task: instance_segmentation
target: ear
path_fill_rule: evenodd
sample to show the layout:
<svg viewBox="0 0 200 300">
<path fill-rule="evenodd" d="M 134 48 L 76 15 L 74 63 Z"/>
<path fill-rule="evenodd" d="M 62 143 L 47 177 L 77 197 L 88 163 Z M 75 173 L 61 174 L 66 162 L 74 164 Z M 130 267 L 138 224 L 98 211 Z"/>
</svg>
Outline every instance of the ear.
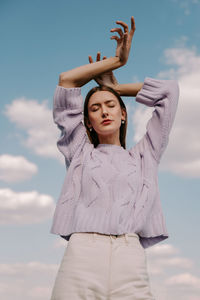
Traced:
<svg viewBox="0 0 200 300">
<path fill-rule="evenodd" d="M 126 111 L 123 107 L 122 109 L 122 118 L 125 122 L 127 115 Z"/>
</svg>

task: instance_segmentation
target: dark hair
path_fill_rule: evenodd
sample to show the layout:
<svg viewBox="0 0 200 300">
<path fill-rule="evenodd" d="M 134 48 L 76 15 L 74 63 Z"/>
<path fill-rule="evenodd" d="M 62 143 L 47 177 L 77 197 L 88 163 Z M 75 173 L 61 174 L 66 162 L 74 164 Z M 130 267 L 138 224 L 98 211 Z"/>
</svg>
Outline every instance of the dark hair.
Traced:
<svg viewBox="0 0 200 300">
<path fill-rule="evenodd" d="M 99 143 L 98 135 L 95 131 L 95 130 L 90 131 L 88 127 L 86 121 L 88 120 L 89 122 L 88 113 L 88 103 L 90 98 L 95 92 L 100 91 L 108 91 L 115 95 L 117 98 L 122 109 L 123 108 L 126 112 L 126 119 L 124 123 L 125 124 L 121 124 L 120 131 L 120 141 L 121 145 L 125 150 L 126 148 L 126 140 L 127 124 L 128 120 L 127 119 L 127 112 L 126 107 L 123 101 L 118 93 L 112 88 L 104 85 L 100 85 L 93 88 L 87 93 L 84 104 L 84 122 L 89 139 L 94 145 L 95 148 Z"/>
</svg>

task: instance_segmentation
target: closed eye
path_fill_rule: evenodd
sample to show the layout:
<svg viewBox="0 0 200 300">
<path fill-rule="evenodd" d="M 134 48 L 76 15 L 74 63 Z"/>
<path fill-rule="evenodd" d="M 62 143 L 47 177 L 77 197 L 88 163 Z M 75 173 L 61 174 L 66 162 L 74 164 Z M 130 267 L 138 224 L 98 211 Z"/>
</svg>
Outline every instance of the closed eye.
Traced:
<svg viewBox="0 0 200 300">
<path fill-rule="evenodd" d="M 110 105 L 107 107 L 115 107 L 115 105 Z M 92 111 L 97 111 L 98 109 L 99 108 L 95 109 L 92 109 Z"/>
</svg>

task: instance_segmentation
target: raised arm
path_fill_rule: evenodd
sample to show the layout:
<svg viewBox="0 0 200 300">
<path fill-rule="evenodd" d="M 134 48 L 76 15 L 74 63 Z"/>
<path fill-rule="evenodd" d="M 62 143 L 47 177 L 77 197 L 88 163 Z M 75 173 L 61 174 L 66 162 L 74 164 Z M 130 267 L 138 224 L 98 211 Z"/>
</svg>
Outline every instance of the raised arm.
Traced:
<svg viewBox="0 0 200 300">
<path fill-rule="evenodd" d="M 179 95 L 179 87 L 177 81 L 173 80 L 160 80 L 152 78 L 146 77 L 144 82 L 136 83 L 123 84 L 119 84 L 112 71 L 108 71 L 95 78 L 96 82 L 101 85 L 105 85 L 109 86 L 114 89 L 122 96 L 136 96 L 136 102 L 155 108 L 152 114 L 151 118 L 148 122 L 146 128 L 146 133 L 144 136 L 136 146 L 139 150 L 139 152 L 147 151 L 150 152 L 154 159 L 159 163 L 162 155 L 167 146 L 170 132 L 176 113 Z M 98 62 L 100 59 L 100 53 L 98 51 L 96 59 Z M 93 60 L 91 56 L 89 56 L 89 60 L 91 64 L 93 64 Z M 136 150 L 135 146 L 129 151 Z M 107 59 L 104 55 L 103 60 Z"/>
<path fill-rule="evenodd" d="M 110 71 L 118 68 L 126 64 L 129 54 L 131 46 L 132 39 L 135 31 L 135 25 L 134 18 L 132 15 L 131 20 L 131 28 L 129 33 L 128 25 L 120 20 L 115 22 L 123 27 L 124 33 L 121 28 L 115 28 L 111 29 L 111 32 L 118 32 L 120 36 L 111 36 L 111 39 L 115 39 L 117 42 L 116 52 L 114 57 L 111 57 L 105 60 L 94 62 L 96 63 L 84 65 L 73 69 L 66 72 L 62 72 L 59 77 L 59 86 L 62 86 L 66 88 L 73 87 L 80 87 L 87 83 L 91 80 L 98 76 L 102 73 Z"/>
<path fill-rule="evenodd" d="M 122 64 L 120 61 L 119 57 L 111 57 L 106 60 L 94 63 L 95 64 L 87 64 L 68 71 L 66 72 L 61 73 L 59 77 L 59 86 L 62 86 L 67 88 L 70 87 L 80 87 L 87 83 L 96 76 L 103 72 L 113 70 L 118 68 L 122 66 Z"/>
<path fill-rule="evenodd" d="M 140 148 L 142 152 L 146 151 L 150 152 L 153 157 L 159 165 L 161 157 L 167 146 L 169 140 L 169 136 L 175 117 L 177 109 L 179 97 L 179 86 L 177 80 L 162 80 L 146 77 L 144 81 L 144 85 L 136 97 L 136 102 L 143 104 L 147 106 L 156 108 L 152 111 L 152 116 L 147 123 L 146 128 L 146 132 L 144 136 L 138 143 L 136 146 Z"/>
<path fill-rule="evenodd" d="M 54 95 L 53 106 L 53 116 L 54 120 L 61 132 L 61 135 L 57 142 L 57 147 L 64 156 L 68 168 L 75 154 L 80 155 L 86 142 L 90 142 L 86 132 L 86 130 L 83 119 L 83 99 L 81 93 L 81 86 L 83 85 L 101 73 L 112 70 L 124 65 L 127 61 L 135 28 L 134 19 L 132 16 L 131 21 L 131 29 L 128 33 L 128 25 L 121 21 L 115 22 L 123 26 L 124 34 L 120 28 L 114 28 L 110 30 L 113 32 L 115 31 L 119 33 L 120 37 L 114 36 L 110 37 L 117 40 L 116 56 L 103 61 L 97 62 L 93 64 L 84 65 L 69 71 L 61 73 L 59 79 L 59 83 L 56 88 Z"/>
<path fill-rule="evenodd" d="M 100 85 L 105 85 L 110 87 L 117 91 L 120 96 L 126 96 L 135 97 L 137 94 L 141 89 L 144 83 L 143 82 L 133 83 L 123 84 L 119 84 L 112 71 L 113 70 L 110 70 L 103 73 L 102 73 L 94 78 L 96 82 Z M 97 62 L 101 61 L 100 55 L 101 56 L 100 52 L 98 52 L 96 58 L 96 62 Z M 89 56 L 89 61 L 93 66 L 93 60 L 91 56 Z M 103 61 L 107 60 L 106 56 L 104 56 L 102 62 Z"/>
</svg>

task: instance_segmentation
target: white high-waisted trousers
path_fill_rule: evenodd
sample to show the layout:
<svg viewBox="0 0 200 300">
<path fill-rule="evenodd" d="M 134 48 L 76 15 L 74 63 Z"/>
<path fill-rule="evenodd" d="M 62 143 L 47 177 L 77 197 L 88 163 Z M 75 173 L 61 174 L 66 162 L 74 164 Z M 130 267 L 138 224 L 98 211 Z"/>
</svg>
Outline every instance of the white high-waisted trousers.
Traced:
<svg viewBox="0 0 200 300">
<path fill-rule="evenodd" d="M 146 260 L 146 254 L 144 249 L 140 243 L 138 234 L 133 233 L 129 233 L 117 236 L 113 235 L 108 235 L 97 233 L 89 233 L 81 232 L 72 234 L 69 240 L 57 274 L 54 286 L 52 291 L 51 300 L 155 300 L 151 292 L 150 283 L 148 275 Z"/>
</svg>

